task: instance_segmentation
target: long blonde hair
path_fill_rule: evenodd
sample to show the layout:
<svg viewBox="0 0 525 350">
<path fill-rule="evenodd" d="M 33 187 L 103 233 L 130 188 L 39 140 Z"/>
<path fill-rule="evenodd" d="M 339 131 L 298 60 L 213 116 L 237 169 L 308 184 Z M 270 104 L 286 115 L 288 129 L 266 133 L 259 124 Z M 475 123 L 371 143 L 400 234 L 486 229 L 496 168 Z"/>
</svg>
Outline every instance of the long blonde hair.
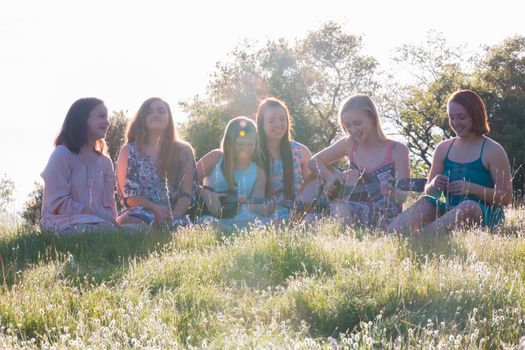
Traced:
<svg viewBox="0 0 525 350">
<path fill-rule="evenodd" d="M 347 98 L 341 103 L 338 114 L 338 122 L 341 128 L 346 134 L 350 136 L 349 132 L 342 121 L 342 114 L 347 112 L 351 110 L 356 110 L 365 113 L 374 123 L 376 127 L 377 136 L 383 140 L 388 140 L 384 133 L 381 126 L 377 109 L 373 101 L 368 95 L 364 94 L 356 94 Z"/>
<path fill-rule="evenodd" d="M 239 137 L 253 137 L 256 145 L 252 159 L 258 164 L 260 155 L 257 137 L 257 128 L 254 121 L 244 116 L 239 116 L 229 121 L 226 127 L 221 143 L 221 148 L 223 152 L 223 162 L 221 168 L 223 175 L 227 182 L 230 190 L 235 188 L 234 174 L 236 163 L 235 145 L 236 141 Z"/>
</svg>

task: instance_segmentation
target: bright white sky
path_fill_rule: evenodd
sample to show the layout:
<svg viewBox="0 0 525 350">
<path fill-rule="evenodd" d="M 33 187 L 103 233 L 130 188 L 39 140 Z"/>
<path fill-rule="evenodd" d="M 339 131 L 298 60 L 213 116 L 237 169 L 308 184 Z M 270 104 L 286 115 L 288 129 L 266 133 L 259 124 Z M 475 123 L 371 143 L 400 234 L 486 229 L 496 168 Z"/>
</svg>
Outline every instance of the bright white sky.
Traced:
<svg viewBox="0 0 525 350">
<path fill-rule="evenodd" d="M 52 151 L 52 143 L 72 102 L 81 97 L 94 96 L 103 99 L 110 110 L 125 110 L 131 116 L 145 99 L 154 96 L 163 97 L 175 109 L 178 102 L 203 93 L 217 61 L 224 60 L 232 49 L 244 39 L 263 41 L 283 37 L 292 40 L 305 36 L 307 31 L 317 29 L 324 21 L 335 20 L 343 24 L 349 32 L 363 35 L 366 53 L 375 57 L 387 69 L 393 49 L 405 43 L 423 43 L 427 31 L 433 29 L 443 33 L 451 44 L 468 43 L 471 49 L 478 49 L 482 45 L 493 45 L 514 34 L 525 35 L 525 1 L 503 0 L 489 2 L 484 0 L 398 1 L 351 0 L 295 1 L 271 0 L 254 2 L 245 0 L 197 1 L 170 1 L 54 0 L 40 1 L 19 0 L 0 2 L 0 171 L 16 182 L 16 209 L 20 210 Z M 185 117 L 179 111 L 175 111 L 178 122 Z"/>
</svg>

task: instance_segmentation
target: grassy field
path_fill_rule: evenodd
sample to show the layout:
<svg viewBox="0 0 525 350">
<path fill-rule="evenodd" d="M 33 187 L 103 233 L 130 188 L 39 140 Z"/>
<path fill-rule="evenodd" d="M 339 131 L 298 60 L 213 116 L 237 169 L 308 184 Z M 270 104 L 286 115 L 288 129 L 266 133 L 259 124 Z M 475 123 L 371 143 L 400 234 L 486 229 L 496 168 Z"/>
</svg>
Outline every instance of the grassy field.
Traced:
<svg viewBox="0 0 525 350">
<path fill-rule="evenodd" d="M 516 348 L 519 337 L 525 334 L 524 288 L 525 266 L 525 209 L 511 211 L 506 226 L 496 233 L 478 230 L 435 236 L 386 236 L 381 233 L 345 228 L 335 222 L 325 222 L 315 228 L 306 230 L 302 227 L 272 228 L 256 228 L 245 232 L 223 233 L 210 227 L 185 228 L 177 232 L 117 233 L 62 238 L 25 229 L 4 227 L 0 231 L 1 276 L 2 290 L 0 296 L 0 347 L 37 348 L 296 348 L 403 349 L 408 348 L 479 349 Z"/>
</svg>

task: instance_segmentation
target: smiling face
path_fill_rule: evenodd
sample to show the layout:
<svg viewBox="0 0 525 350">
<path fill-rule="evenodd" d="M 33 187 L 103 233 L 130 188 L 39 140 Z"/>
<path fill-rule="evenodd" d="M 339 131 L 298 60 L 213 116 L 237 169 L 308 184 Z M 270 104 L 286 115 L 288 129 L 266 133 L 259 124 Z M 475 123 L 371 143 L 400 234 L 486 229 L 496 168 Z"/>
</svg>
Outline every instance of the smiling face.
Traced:
<svg viewBox="0 0 525 350">
<path fill-rule="evenodd" d="M 359 142 L 362 142 L 370 136 L 374 132 L 376 128 L 372 119 L 365 113 L 359 110 L 349 110 L 342 113 L 341 116 L 341 120 L 344 127 L 349 134 Z"/>
<path fill-rule="evenodd" d="M 146 119 L 146 126 L 149 131 L 164 131 L 168 127 L 169 123 L 169 118 L 170 118 L 166 104 L 163 101 L 155 100 L 149 105 L 148 112 Z"/>
<path fill-rule="evenodd" d="M 473 125 L 473 121 L 464 107 L 458 103 L 452 101 L 448 102 L 447 111 L 449 118 L 449 124 L 455 133 L 459 137 L 465 137 L 469 136 L 473 133 L 472 129 Z"/>
<path fill-rule="evenodd" d="M 268 108 L 264 114 L 264 120 L 263 127 L 268 139 L 270 140 L 279 141 L 288 133 L 289 124 L 288 121 L 288 116 L 284 108 L 278 106 Z"/>
<path fill-rule="evenodd" d="M 253 154 L 256 149 L 256 139 L 255 135 L 251 134 L 246 134 L 248 135 L 238 137 L 235 141 L 234 148 L 236 160 L 244 162 L 248 162 L 251 161 Z"/>
<path fill-rule="evenodd" d="M 107 130 L 109 126 L 108 115 L 108 110 L 104 104 L 100 104 L 92 109 L 87 120 L 87 130 L 88 140 L 95 141 L 102 139 L 105 137 Z"/>
</svg>

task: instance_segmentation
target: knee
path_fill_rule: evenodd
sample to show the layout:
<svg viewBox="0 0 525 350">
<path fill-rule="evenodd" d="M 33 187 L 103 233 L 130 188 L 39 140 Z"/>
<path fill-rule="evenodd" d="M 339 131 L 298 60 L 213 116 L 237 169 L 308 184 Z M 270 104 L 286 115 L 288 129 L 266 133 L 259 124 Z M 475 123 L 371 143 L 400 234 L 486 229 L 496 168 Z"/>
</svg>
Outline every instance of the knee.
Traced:
<svg viewBox="0 0 525 350">
<path fill-rule="evenodd" d="M 458 219 L 463 220 L 472 220 L 476 222 L 481 221 L 482 214 L 482 210 L 478 203 L 474 201 L 470 200 L 466 200 L 459 204 L 457 208 L 458 210 Z"/>
</svg>

